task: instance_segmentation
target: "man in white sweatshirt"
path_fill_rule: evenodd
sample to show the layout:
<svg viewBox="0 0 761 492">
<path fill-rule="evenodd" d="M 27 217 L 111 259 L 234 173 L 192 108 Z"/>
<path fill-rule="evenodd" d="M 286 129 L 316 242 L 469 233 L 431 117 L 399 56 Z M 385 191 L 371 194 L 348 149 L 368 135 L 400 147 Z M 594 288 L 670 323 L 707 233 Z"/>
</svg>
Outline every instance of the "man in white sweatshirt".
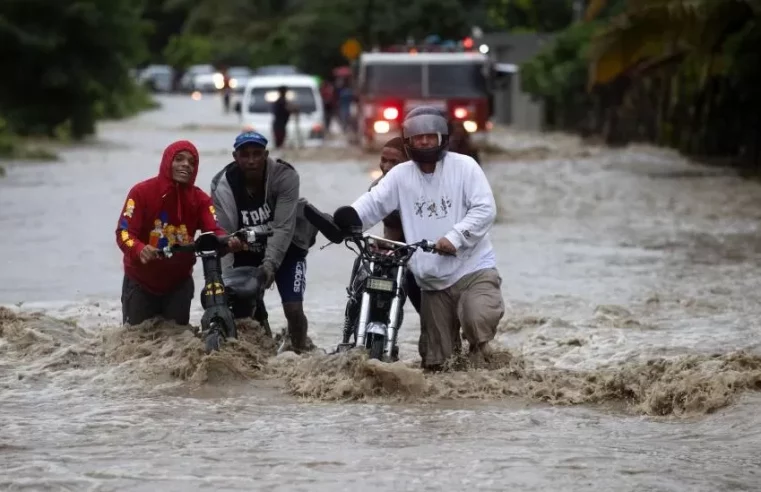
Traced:
<svg viewBox="0 0 761 492">
<path fill-rule="evenodd" d="M 504 314 L 504 303 L 501 292 L 501 278 L 496 268 L 496 259 L 489 236 L 496 214 L 495 200 L 488 181 L 482 169 L 471 157 L 448 151 L 448 122 L 436 108 L 418 107 L 409 113 L 402 124 L 406 151 L 412 160 L 396 165 L 378 184 L 352 204 L 362 222 L 364 230 L 369 229 L 395 210 L 400 212 L 403 231 L 406 241 L 412 243 L 426 239 L 435 241 L 438 249 L 449 254 L 444 256 L 418 251 L 411 258 L 410 267 L 422 291 L 420 352 L 423 358 L 423 368 L 439 371 L 457 347 L 461 327 L 470 347 L 471 358 L 475 363 L 490 354 L 489 342 L 494 339 L 498 323 Z"/>
</svg>

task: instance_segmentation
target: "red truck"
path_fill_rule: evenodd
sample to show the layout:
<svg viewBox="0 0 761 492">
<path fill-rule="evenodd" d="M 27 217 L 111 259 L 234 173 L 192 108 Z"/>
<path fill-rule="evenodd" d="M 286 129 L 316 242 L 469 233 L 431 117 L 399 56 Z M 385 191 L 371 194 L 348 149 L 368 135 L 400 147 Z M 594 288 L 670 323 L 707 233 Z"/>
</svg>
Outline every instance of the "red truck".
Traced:
<svg viewBox="0 0 761 492">
<path fill-rule="evenodd" d="M 357 119 L 359 141 L 364 148 L 374 148 L 393 136 L 400 135 L 401 123 L 407 112 L 419 105 L 428 105 L 440 108 L 452 119 L 461 121 L 464 127 L 476 141 L 485 139 L 491 127 L 491 95 L 495 74 L 493 65 L 487 55 L 477 52 L 427 52 L 414 48 L 406 48 L 401 52 L 361 53 L 356 68 L 356 86 L 358 94 Z"/>
</svg>

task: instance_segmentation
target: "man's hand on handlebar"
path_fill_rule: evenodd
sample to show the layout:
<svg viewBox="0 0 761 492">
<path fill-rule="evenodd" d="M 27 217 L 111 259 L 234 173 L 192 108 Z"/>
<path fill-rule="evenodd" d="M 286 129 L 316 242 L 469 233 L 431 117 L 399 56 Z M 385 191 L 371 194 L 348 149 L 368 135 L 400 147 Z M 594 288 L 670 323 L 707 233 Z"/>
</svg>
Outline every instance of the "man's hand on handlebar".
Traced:
<svg viewBox="0 0 761 492">
<path fill-rule="evenodd" d="M 245 249 L 245 245 L 239 238 L 234 236 L 230 238 L 227 242 L 227 246 L 230 252 L 234 253 L 242 251 Z"/>
<path fill-rule="evenodd" d="M 149 245 L 145 245 L 140 253 L 140 260 L 144 265 L 159 258 L 160 256 L 160 250 L 153 246 Z"/>
<path fill-rule="evenodd" d="M 445 255 L 456 255 L 457 250 L 454 246 L 446 237 L 442 237 L 436 242 L 434 251 L 438 254 Z"/>
</svg>

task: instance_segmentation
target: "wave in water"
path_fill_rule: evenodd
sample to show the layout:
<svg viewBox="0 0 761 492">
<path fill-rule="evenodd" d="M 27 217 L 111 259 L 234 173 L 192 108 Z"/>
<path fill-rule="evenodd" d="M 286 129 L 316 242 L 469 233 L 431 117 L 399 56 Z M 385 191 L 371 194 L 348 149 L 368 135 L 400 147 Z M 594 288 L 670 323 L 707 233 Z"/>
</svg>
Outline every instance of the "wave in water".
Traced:
<svg viewBox="0 0 761 492">
<path fill-rule="evenodd" d="M 657 416 L 684 416 L 709 413 L 730 405 L 742 392 L 761 389 L 761 357 L 741 351 L 722 354 L 681 356 L 629 363 L 583 371 L 532 368 L 532 361 L 508 351 L 497 351 L 486 367 L 472 370 L 464 360 L 453 361 L 456 371 L 427 375 L 410 363 L 400 362 L 390 364 L 369 360 L 363 351 L 353 351 L 336 355 L 314 354 L 303 356 L 288 353 L 275 357 L 276 345 L 254 322 L 240 325 L 241 339 L 228 343 L 222 351 L 206 356 L 201 341 L 186 328 L 164 323 L 147 323 L 129 329 L 122 327 L 90 332 L 70 323 L 37 314 L 21 315 L 0 307 L 0 380 L 5 388 L 28 377 L 38 380 L 53 379 L 58 374 L 85 369 L 93 370 L 89 382 L 122 388 L 129 387 L 152 391 L 175 390 L 180 387 L 226 386 L 256 379 L 278 379 L 284 381 L 287 392 L 311 400 L 348 401 L 400 401 L 426 403 L 444 400 L 521 398 L 553 405 L 593 405 L 612 406 L 626 411 Z"/>
</svg>

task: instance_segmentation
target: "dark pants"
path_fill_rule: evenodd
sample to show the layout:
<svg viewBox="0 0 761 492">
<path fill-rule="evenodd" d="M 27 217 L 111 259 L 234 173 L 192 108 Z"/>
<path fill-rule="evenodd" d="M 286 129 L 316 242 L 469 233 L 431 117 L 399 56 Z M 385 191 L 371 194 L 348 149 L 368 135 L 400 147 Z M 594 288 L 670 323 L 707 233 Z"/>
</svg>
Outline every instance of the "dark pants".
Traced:
<svg viewBox="0 0 761 492">
<path fill-rule="evenodd" d="M 326 137 L 329 132 L 330 127 L 333 117 L 333 115 L 335 110 L 332 104 L 324 104 L 324 122 Z"/>
<path fill-rule="evenodd" d="M 253 313 L 253 319 L 262 324 L 266 321 L 268 321 L 268 314 L 263 298 L 257 299 L 242 299 L 234 298 L 231 303 L 231 308 L 233 316 L 236 319 L 252 318 Z"/>
<path fill-rule="evenodd" d="M 406 274 L 406 294 L 413 306 L 417 313 L 420 314 L 421 304 L 421 291 L 411 271 L 408 270 Z"/>
<path fill-rule="evenodd" d="M 283 125 L 273 125 L 273 134 L 276 148 L 282 148 L 286 137 L 286 127 Z"/>
<path fill-rule="evenodd" d="M 123 322 L 132 325 L 137 325 L 149 319 L 161 316 L 165 319 L 184 326 L 189 324 L 191 302 L 194 294 L 194 285 L 193 278 L 189 277 L 173 291 L 163 295 L 155 295 L 145 290 L 136 282 L 124 275 L 121 301 L 122 301 Z"/>
</svg>

